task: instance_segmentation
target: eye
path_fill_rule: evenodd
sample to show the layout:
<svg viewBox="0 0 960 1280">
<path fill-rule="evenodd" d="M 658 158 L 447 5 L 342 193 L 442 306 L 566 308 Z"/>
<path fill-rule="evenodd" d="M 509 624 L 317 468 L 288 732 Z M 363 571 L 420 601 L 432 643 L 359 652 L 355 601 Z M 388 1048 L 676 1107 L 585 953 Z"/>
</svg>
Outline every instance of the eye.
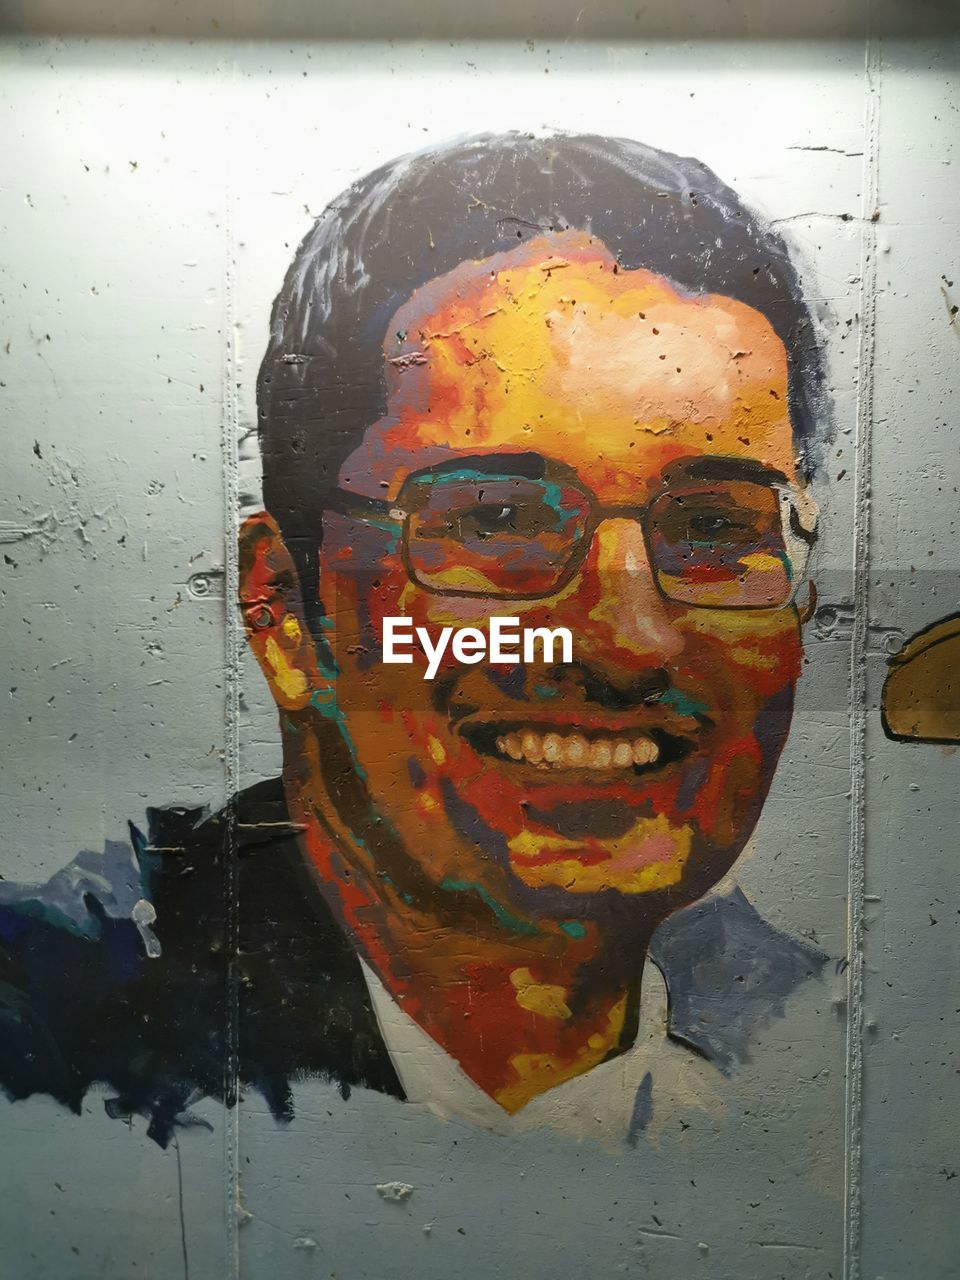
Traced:
<svg viewBox="0 0 960 1280">
<path fill-rule="evenodd" d="M 458 521 L 462 533 L 470 534 L 482 538 L 515 526 L 517 509 L 516 504 L 487 503 L 475 506 L 462 513 Z"/>
<path fill-rule="evenodd" d="M 715 511 L 689 515 L 686 520 L 688 536 L 696 540 L 706 540 L 745 534 L 754 535 L 756 531 L 754 522 L 736 513 Z"/>
</svg>

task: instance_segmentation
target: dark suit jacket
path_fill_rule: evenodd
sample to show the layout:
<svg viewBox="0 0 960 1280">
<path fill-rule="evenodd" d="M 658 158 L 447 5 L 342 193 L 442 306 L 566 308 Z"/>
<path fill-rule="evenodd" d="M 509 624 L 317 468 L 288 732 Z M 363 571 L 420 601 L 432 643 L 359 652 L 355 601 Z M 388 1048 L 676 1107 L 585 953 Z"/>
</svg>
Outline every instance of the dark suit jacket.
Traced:
<svg viewBox="0 0 960 1280">
<path fill-rule="evenodd" d="M 190 1105 L 207 1095 L 232 1103 L 244 1085 L 260 1090 L 278 1120 L 292 1119 L 291 1080 L 314 1075 L 336 1081 L 345 1097 L 356 1084 L 403 1099 L 403 1091 L 377 1023 L 357 956 L 337 925 L 299 851 L 278 779 L 251 787 L 218 814 L 180 808 L 149 809 L 146 835 L 131 824 L 132 848 L 109 843 L 104 855 L 84 854 L 42 887 L 0 885 L 0 1083 L 13 1100 L 45 1092 L 77 1112 L 92 1084 L 109 1086 L 108 1111 L 113 1116 L 147 1115 L 152 1138 L 166 1146 L 177 1124 L 191 1124 Z M 671 1034 L 727 1071 L 747 1056 L 751 1034 L 783 1010 L 784 999 L 802 979 L 819 974 L 827 957 L 764 922 L 739 889 L 678 912 L 658 929 L 651 954 L 666 978 L 671 1004 Z"/>
</svg>

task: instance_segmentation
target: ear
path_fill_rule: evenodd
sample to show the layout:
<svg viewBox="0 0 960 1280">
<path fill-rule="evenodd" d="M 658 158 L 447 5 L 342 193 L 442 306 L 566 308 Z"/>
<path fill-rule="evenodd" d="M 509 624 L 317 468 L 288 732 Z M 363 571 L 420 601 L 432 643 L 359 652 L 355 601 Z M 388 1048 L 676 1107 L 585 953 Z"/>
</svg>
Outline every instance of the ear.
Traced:
<svg viewBox="0 0 960 1280">
<path fill-rule="evenodd" d="M 239 533 L 239 599 L 248 640 L 278 707 L 288 711 L 303 710 L 317 691 L 329 692 L 329 677 L 321 672 L 305 617 L 296 569 L 276 522 L 268 513 L 260 513 L 245 520 Z"/>
<path fill-rule="evenodd" d="M 818 598 L 817 588 L 813 579 L 808 580 L 808 596 L 806 604 L 798 610 L 799 619 L 801 626 L 805 625 L 813 616 L 816 610 Z"/>
</svg>

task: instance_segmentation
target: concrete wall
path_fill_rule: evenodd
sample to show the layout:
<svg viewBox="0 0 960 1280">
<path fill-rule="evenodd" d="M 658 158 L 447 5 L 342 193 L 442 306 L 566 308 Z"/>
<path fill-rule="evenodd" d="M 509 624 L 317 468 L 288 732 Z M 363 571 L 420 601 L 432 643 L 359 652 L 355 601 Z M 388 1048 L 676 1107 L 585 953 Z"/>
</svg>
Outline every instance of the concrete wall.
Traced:
<svg viewBox="0 0 960 1280">
<path fill-rule="evenodd" d="M 95 1090 L 74 1116 L 45 1096 L 0 1105 L 3 1277 L 531 1277 L 561 1276 L 946 1278 L 957 1274 L 957 1030 L 960 907 L 955 886 L 957 758 L 951 746 L 893 743 L 881 730 L 878 704 L 888 656 L 911 633 L 960 608 L 956 547 L 960 453 L 952 399 L 958 381 L 960 42 L 925 10 L 919 36 L 894 8 L 864 28 L 861 13 L 828 14 L 799 31 L 754 6 L 711 41 L 694 14 L 649 15 L 650 30 L 576 14 L 486 40 L 457 27 L 439 39 L 377 39 L 363 12 L 328 39 L 305 19 L 271 41 L 262 10 L 188 18 L 174 31 L 164 8 L 128 30 L 119 11 L 55 11 L 9 19 L 0 75 L 1 185 L 0 393 L 4 409 L 2 783 L 4 881 L 42 883 L 84 851 L 123 839 L 148 805 L 221 806 L 234 790 L 280 771 L 276 715 L 232 611 L 237 513 L 258 507 L 254 385 L 271 303 L 295 248 L 325 204 L 353 180 L 400 153 L 477 131 L 554 128 L 626 136 L 703 160 L 790 239 L 822 314 L 836 432 L 817 491 L 825 532 L 816 552 L 820 610 L 810 623 L 792 733 L 756 833 L 735 877 L 769 922 L 827 954 L 826 969 L 765 1026 L 744 1070 L 729 1080 L 692 1057 L 674 1072 L 674 1099 L 639 1142 L 618 1148 L 549 1128 L 499 1136 L 360 1089 L 345 1102 L 334 1085 L 308 1079 L 295 1085 L 296 1119 L 280 1126 L 252 1091 L 232 1110 L 206 1098 L 166 1150 L 147 1139 L 143 1119 L 110 1120 Z M 387 1184 L 414 1188 L 397 1201 Z"/>
</svg>

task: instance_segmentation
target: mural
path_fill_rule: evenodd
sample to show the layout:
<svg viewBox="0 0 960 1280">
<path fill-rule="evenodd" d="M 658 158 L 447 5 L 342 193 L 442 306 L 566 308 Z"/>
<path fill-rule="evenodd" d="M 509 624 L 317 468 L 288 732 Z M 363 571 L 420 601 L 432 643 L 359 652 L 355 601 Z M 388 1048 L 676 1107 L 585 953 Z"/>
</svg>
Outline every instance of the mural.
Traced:
<svg viewBox="0 0 960 1280">
<path fill-rule="evenodd" d="M 819 514 L 810 490 L 828 427 L 816 330 L 784 242 L 704 166 L 621 138 L 484 136 L 397 160 L 362 179 L 329 206 L 299 248 L 277 300 L 258 385 L 265 510 L 241 528 L 241 605 L 250 642 L 279 710 L 284 776 L 244 791 L 221 813 L 159 808 L 105 859 L 85 855 L 42 889 L 3 887 L 0 1079 L 13 1099 L 44 1091 L 76 1110 L 92 1083 L 107 1085 L 111 1115 L 148 1114 L 154 1138 L 165 1145 L 197 1099 L 255 1086 L 280 1120 L 292 1116 L 291 1080 L 310 1074 L 427 1103 L 447 1115 L 513 1117 L 540 1103 L 543 1124 L 593 1088 L 622 1092 L 611 1109 L 624 1137 L 644 1121 L 652 1084 L 638 1044 L 644 965 L 663 973 L 674 1041 L 732 1072 L 796 985 L 819 974 L 827 956 L 767 924 L 728 876 L 757 822 L 787 737 L 802 658 L 801 628 L 815 596 L 805 577 Z M 405 663 L 384 662 L 386 620 L 398 617 L 435 638 L 446 627 L 488 634 L 494 617 L 527 631 L 568 628 L 573 652 L 499 662 L 445 649 L 430 680 L 426 652 L 412 645 Z M 636 1069 L 602 1077 L 604 1065 L 634 1060 Z"/>
</svg>

